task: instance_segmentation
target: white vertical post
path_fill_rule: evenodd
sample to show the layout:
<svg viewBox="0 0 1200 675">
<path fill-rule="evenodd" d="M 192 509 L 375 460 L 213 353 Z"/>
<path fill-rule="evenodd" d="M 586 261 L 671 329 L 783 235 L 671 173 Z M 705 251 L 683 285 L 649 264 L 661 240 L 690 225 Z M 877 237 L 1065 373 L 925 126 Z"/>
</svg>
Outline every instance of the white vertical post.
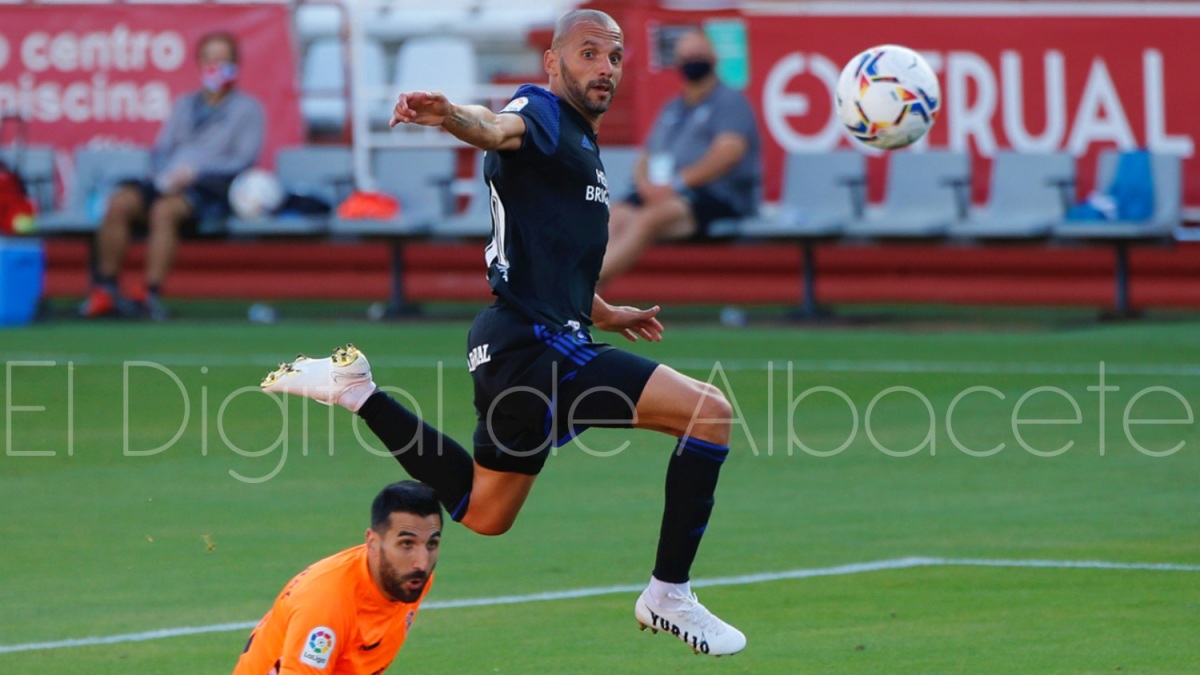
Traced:
<svg viewBox="0 0 1200 675">
<path fill-rule="evenodd" d="M 370 84 L 365 81 L 364 57 L 363 50 L 366 37 L 364 19 L 373 5 L 373 0 L 345 0 L 348 20 L 348 41 L 353 170 L 356 190 L 375 190 L 376 182 L 371 169 L 371 137 L 369 115 L 375 92 L 370 90 Z"/>
</svg>

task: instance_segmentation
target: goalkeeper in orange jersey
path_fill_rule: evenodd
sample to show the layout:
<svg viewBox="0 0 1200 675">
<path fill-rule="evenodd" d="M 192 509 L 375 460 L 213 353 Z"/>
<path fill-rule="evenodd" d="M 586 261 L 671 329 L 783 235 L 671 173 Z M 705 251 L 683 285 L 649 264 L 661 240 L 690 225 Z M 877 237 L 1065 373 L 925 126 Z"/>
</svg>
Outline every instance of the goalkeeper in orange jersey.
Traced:
<svg viewBox="0 0 1200 675">
<path fill-rule="evenodd" d="M 386 671 L 402 646 L 421 603 L 432 584 L 441 539 L 442 511 L 433 489 L 411 479 L 386 486 L 374 499 L 365 543 L 320 560 L 295 576 L 278 595 L 271 609 L 256 626 L 234 670 L 234 675 L 369 675 Z"/>
</svg>

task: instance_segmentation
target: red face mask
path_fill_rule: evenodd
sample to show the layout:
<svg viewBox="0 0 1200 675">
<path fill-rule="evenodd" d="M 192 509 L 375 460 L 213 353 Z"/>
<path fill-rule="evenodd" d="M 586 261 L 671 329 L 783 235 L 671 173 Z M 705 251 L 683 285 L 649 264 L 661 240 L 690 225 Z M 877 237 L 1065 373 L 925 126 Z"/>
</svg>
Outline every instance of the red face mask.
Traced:
<svg viewBox="0 0 1200 675">
<path fill-rule="evenodd" d="M 238 67 L 236 63 L 225 61 L 201 67 L 201 84 L 206 91 L 216 93 L 228 88 L 236 82 L 238 74 Z"/>
</svg>

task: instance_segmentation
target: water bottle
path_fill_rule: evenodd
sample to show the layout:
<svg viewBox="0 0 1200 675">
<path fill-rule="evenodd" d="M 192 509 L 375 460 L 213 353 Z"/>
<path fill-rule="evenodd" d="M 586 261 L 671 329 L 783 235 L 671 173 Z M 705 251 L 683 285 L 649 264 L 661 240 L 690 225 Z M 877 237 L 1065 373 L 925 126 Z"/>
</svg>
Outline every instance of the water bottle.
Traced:
<svg viewBox="0 0 1200 675">
<path fill-rule="evenodd" d="M 251 323 L 262 324 L 271 324 L 275 323 L 277 317 L 275 309 L 270 305 L 262 303 L 255 303 L 250 306 L 248 310 L 248 318 Z"/>
</svg>

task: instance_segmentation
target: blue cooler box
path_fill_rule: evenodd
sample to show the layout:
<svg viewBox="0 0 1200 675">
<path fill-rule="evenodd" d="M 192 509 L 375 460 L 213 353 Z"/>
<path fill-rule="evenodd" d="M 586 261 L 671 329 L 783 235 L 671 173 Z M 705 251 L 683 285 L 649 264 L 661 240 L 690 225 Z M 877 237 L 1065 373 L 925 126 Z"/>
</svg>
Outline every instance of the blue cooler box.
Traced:
<svg viewBox="0 0 1200 675">
<path fill-rule="evenodd" d="M 34 239 L 0 237 L 0 327 L 28 324 L 33 318 L 43 289 L 45 266 L 44 250 L 40 240 Z"/>
</svg>

